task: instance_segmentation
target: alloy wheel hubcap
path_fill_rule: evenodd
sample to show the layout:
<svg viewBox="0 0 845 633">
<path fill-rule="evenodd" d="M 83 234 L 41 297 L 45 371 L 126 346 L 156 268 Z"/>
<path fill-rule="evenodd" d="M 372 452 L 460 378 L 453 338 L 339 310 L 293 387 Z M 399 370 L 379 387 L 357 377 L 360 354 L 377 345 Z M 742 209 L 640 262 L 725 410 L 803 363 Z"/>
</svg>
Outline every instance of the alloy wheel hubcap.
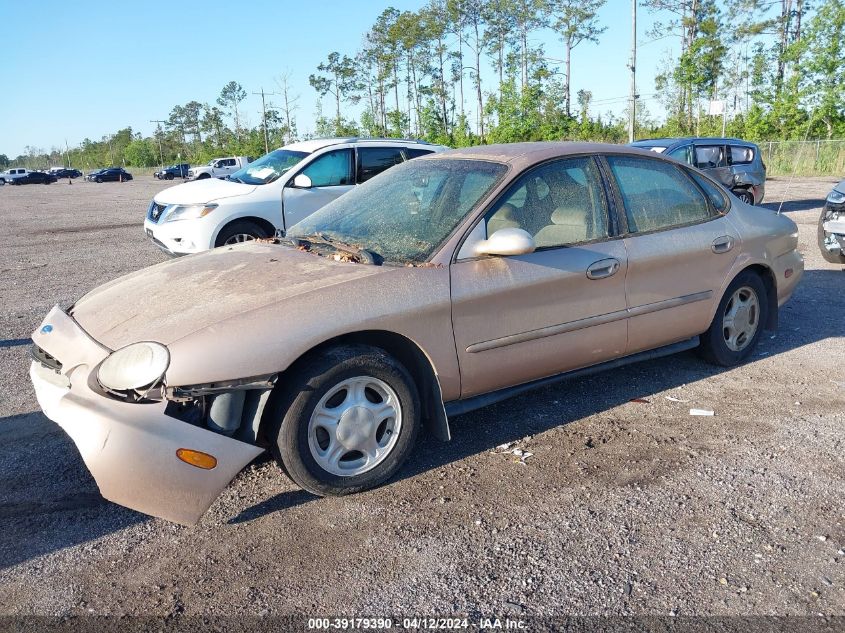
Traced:
<svg viewBox="0 0 845 633">
<path fill-rule="evenodd" d="M 227 239 L 224 243 L 224 245 L 231 245 L 255 240 L 255 236 L 248 234 L 236 234 Z"/>
<path fill-rule="evenodd" d="M 743 286 L 735 291 L 727 303 L 723 317 L 723 334 L 726 345 L 731 351 L 740 351 L 746 348 L 753 339 L 759 325 L 759 303 L 757 294 L 751 287 Z"/>
<path fill-rule="evenodd" d="M 401 430 L 402 420 L 401 404 L 395 391 L 385 382 L 370 376 L 361 376 L 344 380 L 327 391 L 313 411 L 308 425 L 308 444 L 312 456 L 322 469 L 334 475 L 348 477 L 365 473 L 383 462 L 395 447 Z"/>
</svg>

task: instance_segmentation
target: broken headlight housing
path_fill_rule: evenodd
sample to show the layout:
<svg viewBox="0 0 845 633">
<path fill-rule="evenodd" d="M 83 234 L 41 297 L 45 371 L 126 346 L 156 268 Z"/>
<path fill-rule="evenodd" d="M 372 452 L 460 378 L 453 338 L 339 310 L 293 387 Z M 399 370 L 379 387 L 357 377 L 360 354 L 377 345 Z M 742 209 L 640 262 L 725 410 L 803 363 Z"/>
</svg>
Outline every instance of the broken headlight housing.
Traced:
<svg viewBox="0 0 845 633">
<path fill-rule="evenodd" d="M 168 349 L 162 344 L 154 342 L 138 342 L 114 351 L 100 365 L 97 372 L 97 377 L 101 386 L 110 391 L 124 392 L 130 390 L 137 390 L 154 386 L 163 376 L 169 365 L 170 357 Z"/>
<path fill-rule="evenodd" d="M 834 204 L 842 204 L 845 200 L 845 194 L 835 189 L 827 196 L 827 201 Z"/>
</svg>

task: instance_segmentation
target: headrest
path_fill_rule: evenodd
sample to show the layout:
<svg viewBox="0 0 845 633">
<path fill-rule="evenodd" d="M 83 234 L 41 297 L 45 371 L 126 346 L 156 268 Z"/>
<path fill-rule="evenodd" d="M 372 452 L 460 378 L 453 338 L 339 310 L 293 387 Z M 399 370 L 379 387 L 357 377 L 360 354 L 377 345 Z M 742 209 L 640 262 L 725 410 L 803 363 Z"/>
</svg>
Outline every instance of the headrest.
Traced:
<svg viewBox="0 0 845 633">
<path fill-rule="evenodd" d="M 495 214 L 498 218 L 514 220 L 515 218 L 516 207 L 509 203 L 504 203 L 496 212 Z"/>
<path fill-rule="evenodd" d="M 586 216 L 584 209 L 576 206 L 560 206 L 553 211 L 550 217 L 551 222 L 556 225 L 584 225 Z"/>
</svg>

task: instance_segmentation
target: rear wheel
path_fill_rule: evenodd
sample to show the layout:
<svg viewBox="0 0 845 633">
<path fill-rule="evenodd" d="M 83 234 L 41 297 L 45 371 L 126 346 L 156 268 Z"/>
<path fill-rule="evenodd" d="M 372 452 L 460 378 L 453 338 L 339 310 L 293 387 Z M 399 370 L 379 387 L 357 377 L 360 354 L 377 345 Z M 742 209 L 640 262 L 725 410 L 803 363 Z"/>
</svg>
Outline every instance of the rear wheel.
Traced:
<svg viewBox="0 0 845 633">
<path fill-rule="evenodd" d="M 818 222 L 817 237 L 818 245 L 823 258 L 830 263 L 839 264 L 845 264 L 845 256 L 840 252 L 832 251 L 827 248 L 828 244 L 833 244 L 836 238 L 824 231 L 824 223 L 832 219 L 833 212 L 827 205 L 823 209 Z"/>
<path fill-rule="evenodd" d="M 206 173 L 202 173 L 204 174 L 201 174 L 195 179 L 199 180 L 206 179 L 210 178 L 210 175 Z"/>
<path fill-rule="evenodd" d="M 750 355 L 759 340 L 768 316 L 768 305 L 766 289 L 760 276 L 752 271 L 744 271 L 738 275 L 728 287 L 719 305 L 710 327 L 701 337 L 699 350 L 704 358 L 712 363 L 724 366 L 732 366 L 740 363 Z"/>
<path fill-rule="evenodd" d="M 743 202 L 750 205 L 754 205 L 755 202 L 753 192 L 749 189 L 734 189 L 733 194 Z"/>
<path fill-rule="evenodd" d="M 247 221 L 236 221 L 222 229 L 215 242 L 216 247 L 227 245 L 232 245 L 257 239 L 269 237 L 268 232 L 262 227 L 255 222 Z"/>
<path fill-rule="evenodd" d="M 319 496 L 351 494 L 378 486 L 395 474 L 411 454 L 420 427 L 420 409 L 418 392 L 409 373 L 399 361 L 381 349 L 363 345 L 347 345 L 324 350 L 305 361 L 292 375 L 286 391 L 274 404 L 277 423 L 272 450 L 279 465 L 302 488 Z"/>
</svg>

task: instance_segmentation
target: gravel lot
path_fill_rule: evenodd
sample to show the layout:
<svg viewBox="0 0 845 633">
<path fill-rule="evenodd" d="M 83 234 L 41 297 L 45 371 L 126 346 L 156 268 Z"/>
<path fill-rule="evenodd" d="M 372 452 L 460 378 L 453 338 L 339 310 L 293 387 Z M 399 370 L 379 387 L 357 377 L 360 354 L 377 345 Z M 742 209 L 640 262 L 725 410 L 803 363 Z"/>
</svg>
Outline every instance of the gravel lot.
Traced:
<svg viewBox="0 0 845 633">
<path fill-rule="evenodd" d="M 802 179 L 769 181 L 766 201 L 774 205 L 786 195 L 785 211 L 798 223 L 807 272 L 795 296 L 782 312 L 780 331 L 766 334 L 750 363 L 726 372 L 707 365 L 688 353 L 550 387 L 452 420 L 453 443 L 423 440 L 412 461 L 392 484 L 354 497 L 319 500 L 295 488 L 270 460 L 251 465 L 227 488 L 198 526 L 186 529 L 103 501 L 69 438 L 39 412 L 28 378 L 28 336 L 54 303 L 68 302 L 109 279 L 165 259 L 144 237 L 141 224 L 149 198 L 165 184 L 147 177 L 127 183 L 0 187 L 0 221 L 6 240 L 0 255 L 0 365 L 4 384 L 0 394 L 0 614 L 276 615 L 303 612 L 309 615 L 377 615 L 708 614 L 845 615 L 845 506 L 843 502 L 845 373 L 842 360 L 845 271 L 820 259 L 816 245 L 816 225 L 822 200 L 836 179 Z M 534 455 L 524 463 L 493 449 L 512 441 Z M 691 417 L 690 407 L 715 409 L 715 417 Z"/>
</svg>

